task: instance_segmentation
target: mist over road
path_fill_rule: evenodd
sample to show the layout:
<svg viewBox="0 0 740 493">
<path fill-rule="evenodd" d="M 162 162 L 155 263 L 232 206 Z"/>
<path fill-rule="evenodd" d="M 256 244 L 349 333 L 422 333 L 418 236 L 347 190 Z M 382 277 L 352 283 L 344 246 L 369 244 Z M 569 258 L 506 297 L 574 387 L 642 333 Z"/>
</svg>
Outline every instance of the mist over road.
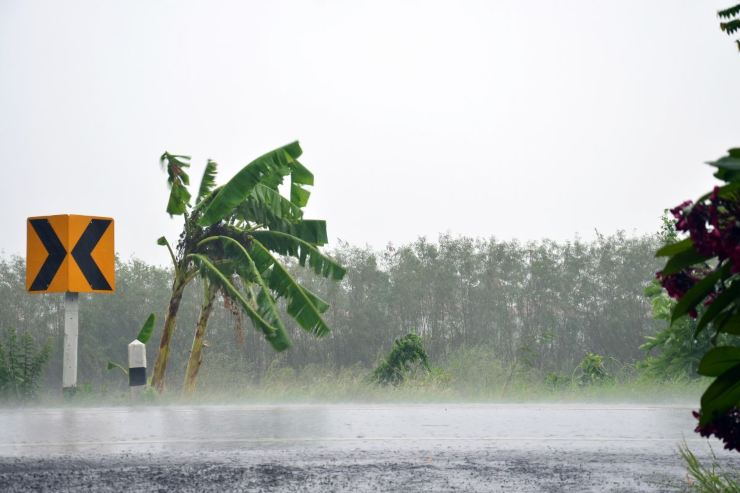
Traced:
<svg viewBox="0 0 740 493">
<path fill-rule="evenodd" d="M 103 491 L 225 491 L 361 491 L 366 490 L 453 491 L 674 491 L 685 485 L 685 469 L 676 450 L 684 437 L 694 453 L 705 458 L 709 452 L 707 442 L 694 434 L 690 406 L 543 404 L 468 405 L 464 404 L 364 405 L 285 405 L 58 408 L 4 409 L 0 413 L 0 491 L 74 491 L 92 489 Z M 722 461 L 740 467 L 740 461 L 731 454 L 725 454 L 715 442 L 714 449 Z"/>
</svg>

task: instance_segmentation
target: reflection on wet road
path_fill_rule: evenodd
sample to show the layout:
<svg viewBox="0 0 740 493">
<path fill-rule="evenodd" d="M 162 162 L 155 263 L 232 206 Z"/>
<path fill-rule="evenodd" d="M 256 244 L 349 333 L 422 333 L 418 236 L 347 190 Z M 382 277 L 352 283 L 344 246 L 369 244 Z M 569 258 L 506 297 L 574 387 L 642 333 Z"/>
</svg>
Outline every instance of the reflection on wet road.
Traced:
<svg viewBox="0 0 740 493">
<path fill-rule="evenodd" d="M 676 448 L 684 438 L 699 455 L 707 455 L 707 442 L 691 432 L 695 424 L 690 407 L 629 405 L 501 405 L 421 404 L 417 405 L 316 405 L 128 407 L 1 410 L 0 415 L 0 479 L 38 477 L 31 474 L 25 476 L 17 458 L 35 474 L 45 471 L 65 486 L 65 473 L 72 460 L 97 461 L 94 470 L 105 470 L 111 479 L 125 462 L 122 457 L 147 458 L 146 467 L 155 469 L 161 462 L 173 475 L 185 464 L 201 467 L 225 467 L 229 471 L 250 471 L 227 479 L 226 486 L 249 489 L 244 478 L 250 477 L 254 488 L 342 489 L 341 485 L 364 484 L 371 488 L 389 487 L 406 478 L 405 488 L 413 491 L 418 467 L 445 480 L 436 487 L 451 488 L 457 476 L 463 489 L 482 491 L 494 484 L 525 490 L 546 487 L 556 492 L 612 482 L 616 488 L 660 490 L 681 481 L 684 473 Z M 291 472 L 254 470 L 266 464 L 295 467 Z M 736 461 L 735 456 L 723 453 L 715 443 L 715 450 L 726 461 Z M 333 477 L 332 485 L 323 484 L 318 478 Z M 431 479 L 418 488 L 436 485 Z M 153 485 L 144 481 L 140 486 L 143 490 Z M 322 467 L 324 473 L 311 476 Z M 198 479 L 209 477 L 201 471 Z M 332 463 L 337 470 L 325 469 Z"/>
</svg>

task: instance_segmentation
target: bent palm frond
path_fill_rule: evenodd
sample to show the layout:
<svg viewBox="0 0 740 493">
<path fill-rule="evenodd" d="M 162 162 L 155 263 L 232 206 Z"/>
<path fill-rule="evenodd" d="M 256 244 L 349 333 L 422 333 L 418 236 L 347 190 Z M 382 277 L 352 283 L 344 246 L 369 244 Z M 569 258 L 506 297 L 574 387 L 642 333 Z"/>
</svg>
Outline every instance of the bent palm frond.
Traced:
<svg viewBox="0 0 740 493">
<path fill-rule="evenodd" d="M 201 181 L 196 201 L 196 205 L 200 203 L 216 186 L 215 179 L 217 172 L 217 163 L 209 159 L 206 165 Z"/>
<path fill-rule="evenodd" d="M 329 279 L 340 280 L 344 277 L 346 270 L 338 263 L 322 253 L 312 244 L 298 237 L 279 231 L 256 231 L 249 234 L 269 250 L 284 256 L 289 256 L 297 258 L 301 266 L 305 266 L 307 262 L 309 267 L 317 274 Z"/>
<path fill-rule="evenodd" d="M 296 320 L 300 327 L 318 337 L 326 335 L 331 331 L 320 314 L 328 308 L 328 304 L 317 296 L 304 288 L 294 279 L 287 270 L 260 241 L 254 239 L 251 245 L 252 258 L 265 279 L 269 288 L 287 301 L 286 309 L 289 315 Z"/>
<path fill-rule="evenodd" d="M 250 195 L 257 184 L 267 182 L 270 178 L 286 176 L 291 173 L 291 166 L 302 152 L 298 142 L 294 142 L 274 150 L 256 159 L 247 165 L 225 184 L 212 201 L 204 210 L 198 222 L 202 227 L 219 222 L 230 214 L 238 204 L 242 202 Z"/>
<path fill-rule="evenodd" d="M 286 332 L 282 326 L 275 326 L 263 318 L 245 297 L 221 271 L 205 256 L 201 254 L 192 254 L 189 256 L 199 263 L 210 275 L 211 280 L 221 287 L 233 299 L 239 303 L 256 328 L 262 332 L 267 340 L 276 351 L 281 351 L 286 349 L 291 345 Z"/>
<path fill-rule="evenodd" d="M 165 152 L 160 158 L 160 162 L 166 170 L 168 174 L 168 182 L 170 189 L 170 194 L 167 207 L 167 212 L 171 215 L 180 215 L 184 214 L 189 204 L 191 196 L 187 188 L 189 185 L 189 176 L 185 170 L 190 166 L 190 157 L 182 155 L 175 155 Z"/>
</svg>

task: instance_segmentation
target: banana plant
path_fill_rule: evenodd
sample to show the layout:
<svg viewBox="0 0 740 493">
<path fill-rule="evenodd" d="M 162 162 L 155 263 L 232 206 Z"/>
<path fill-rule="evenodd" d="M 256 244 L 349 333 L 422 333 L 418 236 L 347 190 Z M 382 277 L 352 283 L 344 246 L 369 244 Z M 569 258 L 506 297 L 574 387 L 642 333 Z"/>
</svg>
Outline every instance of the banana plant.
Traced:
<svg viewBox="0 0 740 493">
<path fill-rule="evenodd" d="M 302 214 L 311 193 L 306 187 L 313 185 L 313 174 L 296 159 L 303 153 L 297 141 L 270 152 L 252 161 L 221 187 L 216 187 L 215 181 L 217 166 L 212 160 L 208 162 L 193 206 L 190 205 L 189 178 L 186 171 L 190 164 L 187 156 L 164 153 L 161 160 L 167 170 L 170 193 L 167 210 L 170 215 L 183 215 L 183 230 L 175 250 L 164 237 L 157 242 L 168 248 L 174 266 L 172 291 L 153 374 L 153 386 L 161 392 L 165 387 L 165 377 L 171 339 L 176 327 L 176 317 L 185 287 L 196 278 L 202 279 L 204 294 L 187 368 L 184 389 L 189 393 L 195 389 L 198 371 L 202 361 L 203 342 L 216 296 L 220 294 L 233 306 L 238 306 L 276 351 L 288 349 L 290 342 L 277 305 L 283 299 L 288 314 L 305 330 L 319 337 L 326 335 L 330 330 L 322 316 L 329 304 L 293 279 L 284 263 L 284 257 L 294 257 L 300 265 L 311 269 L 318 275 L 337 281 L 343 278 L 345 269 L 318 249 L 327 243 L 326 221 L 305 219 Z M 290 198 L 283 197 L 278 188 L 288 176 L 290 180 Z"/>
<path fill-rule="evenodd" d="M 719 11 L 718 15 L 722 20 L 720 23 L 720 29 L 729 35 L 733 35 L 738 31 L 740 31 L 740 4 L 736 4 L 726 9 Z M 735 40 L 738 48 L 740 51 L 740 40 Z"/>
</svg>

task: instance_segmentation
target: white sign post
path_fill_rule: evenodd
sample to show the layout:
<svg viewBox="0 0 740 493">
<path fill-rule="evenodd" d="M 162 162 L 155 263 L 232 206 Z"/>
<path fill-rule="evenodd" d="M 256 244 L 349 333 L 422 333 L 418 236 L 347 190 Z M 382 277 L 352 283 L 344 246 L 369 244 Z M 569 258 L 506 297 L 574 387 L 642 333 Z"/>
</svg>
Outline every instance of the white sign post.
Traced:
<svg viewBox="0 0 740 493">
<path fill-rule="evenodd" d="M 63 394 L 74 394 L 77 384 L 77 363 L 78 341 L 78 333 L 79 293 L 73 292 L 66 292 L 64 296 L 64 336 L 63 359 Z"/>
</svg>

